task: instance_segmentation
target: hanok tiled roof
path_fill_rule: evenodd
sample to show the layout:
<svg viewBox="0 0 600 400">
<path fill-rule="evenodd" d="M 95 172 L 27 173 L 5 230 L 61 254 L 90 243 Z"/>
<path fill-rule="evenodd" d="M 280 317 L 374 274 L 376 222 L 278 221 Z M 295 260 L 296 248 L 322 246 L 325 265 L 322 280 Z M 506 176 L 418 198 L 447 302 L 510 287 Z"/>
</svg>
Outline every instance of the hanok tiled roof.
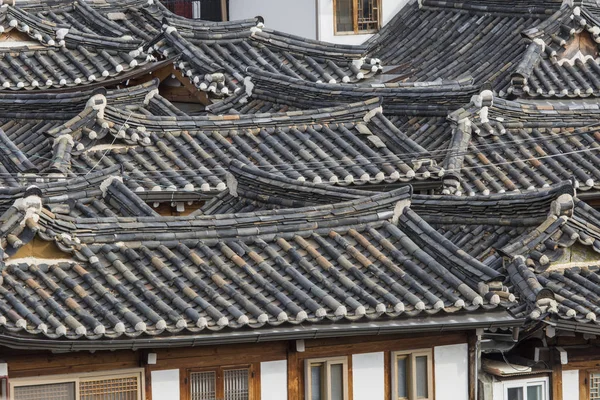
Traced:
<svg viewBox="0 0 600 400">
<path fill-rule="evenodd" d="M 4 260 L 0 290 L 0 320 L 5 336 L 97 339 L 211 331 L 218 330 L 332 322 L 368 321 L 492 309 L 500 305 L 501 275 L 477 261 L 446 240 L 410 209 L 410 192 L 407 188 L 337 204 L 298 209 L 205 217 L 70 218 L 53 214 L 44 209 L 37 189 L 30 189 L 1 218 L 2 246 L 5 254 L 10 255 L 35 237 L 52 242 L 65 253 L 65 259 L 33 262 L 23 259 Z"/>
<path fill-rule="evenodd" d="M 413 196 L 411 208 L 447 239 L 489 267 L 507 276 L 506 283 L 517 298 L 518 305 L 511 310 L 515 315 L 528 317 L 537 320 L 548 316 L 585 323 L 595 321 L 600 310 L 600 296 L 597 291 L 600 280 L 600 213 L 575 196 L 572 183 L 567 182 L 545 189 L 523 193 L 467 197 L 445 196 Z"/>
<path fill-rule="evenodd" d="M 600 213 L 576 198 L 560 217 L 550 218 L 538 228 L 536 233 L 525 237 L 522 243 L 526 255 L 513 257 L 512 262 L 507 265 L 506 269 L 516 293 L 520 295 L 522 303 L 518 310 L 535 319 L 543 318 L 549 315 L 567 320 L 573 320 L 584 323 L 595 322 L 600 311 L 600 298 L 598 294 L 599 275 L 598 262 L 600 250 L 600 237 L 597 224 L 600 223 Z"/>
<path fill-rule="evenodd" d="M 16 70 L 4 81 L 17 80 L 10 86 L 40 87 L 44 89 L 67 86 L 112 78 L 115 73 L 125 74 L 133 68 L 154 60 L 154 56 L 173 60 L 176 67 L 202 91 L 221 97 L 240 91 L 243 86 L 246 67 L 256 67 L 270 72 L 313 82 L 356 82 L 374 75 L 381 70 L 378 60 L 366 57 L 366 47 L 335 45 L 302 38 L 266 29 L 262 18 L 222 23 L 189 20 L 174 15 L 159 2 L 133 1 L 120 2 L 109 0 L 89 3 L 79 0 L 74 2 L 60 1 L 47 4 L 28 0 L 3 8 L 19 30 L 29 33 L 40 41 L 41 46 L 36 53 L 21 51 L 18 58 L 29 67 L 21 71 L 11 58 L 8 62 Z M 58 64 L 58 73 L 51 72 L 63 58 L 64 64 Z M 22 74 L 31 68 L 31 74 Z"/>
<path fill-rule="evenodd" d="M 230 175 L 228 179 L 229 189 L 220 193 L 205 203 L 203 207 L 190 215 L 213 215 L 268 210 L 272 209 L 295 208 L 357 200 L 363 197 L 376 195 L 376 192 L 348 187 L 320 184 L 307 181 L 302 182 L 275 174 L 270 173 L 264 170 L 244 164 L 234 159 L 229 165 L 228 171 Z"/>
<path fill-rule="evenodd" d="M 70 145 L 67 151 L 54 147 L 53 168 L 64 173 L 86 173 L 95 166 L 103 168 L 118 164 L 123 166 L 123 172 L 130 178 L 128 182 L 134 190 L 210 191 L 226 189 L 226 166 L 235 159 L 247 164 L 300 181 L 306 180 L 344 185 L 353 184 L 396 183 L 401 184 L 416 180 L 438 181 L 444 173 L 426 151 L 397 130 L 382 114 L 377 99 L 336 107 L 285 113 L 198 117 L 180 116 L 168 117 L 147 115 L 113 106 L 100 96 L 96 96 L 82 112 L 65 124 L 47 131 L 46 135 Z"/>
<path fill-rule="evenodd" d="M 386 115 L 411 114 L 444 116 L 470 101 L 471 96 L 479 91 L 478 87 L 473 85 L 470 79 L 455 81 L 439 81 L 427 83 L 382 83 L 342 84 L 314 83 L 249 67 L 247 74 L 246 90 L 234 97 L 207 107 L 208 111 L 216 114 L 235 113 L 241 111 L 248 112 L 253 109 L 260 111 L 265 104 L 269 110 L 296 109 L 308 109 L 355 102 L 377 97 L 381 98 L 386 110 Z"/>
<path fill-rule="evenodd" d="M 540 24 L 524 32 L 531 42 L 511 78 L 511 85 L 506 92 L 521 97 L 580 97 L 597 96 L 600 92 L 600 69 L 598 65 L 599 59 L 600 25 L 598 17 L 592 12 L 588 11 L 587 6 L 570 6 L 566 4 L 550 18 Z"/>
<path fill-rule="evenodd" d="M 529 190 L 543 187 L 573 178 L 578 189 L 586 191 L 597 190 L 600 177 L 598 146 L 598 128 L 599 107 L 594 101 L 564 102 L 513 102 L 495 97 L 488 91 L 483 96 L 476 96 L 470 105 L 453 113 L 450 117 L 455 127 L 450 148 L 442 165 L 447 172 L 446 176 L 455 175 L 455 181 L 447 180 L 446 193 L 484 194 Z"/>
<path fill-rule="evenodd" d="M 136 110 L 141 113 L 154 115 L 171 116 L 182 114 L 157 93 L 157 81 L 151 81 L 145 84 L 129 88 L 109 91 L 103 90 L 55 94 L 43 93 L 0 93 L 0 156 L 0 180 L 3 186 L 15 187 L 44 178 L 48 178 L 50 173 L 57 172 L 61 174 L 67 173 L 60 164 L 69 150 L 64 148 L 70 143 L 69 138 L 65 136 L 55 141 L 54 137 L 48 136 L 48 132 L 73 122 L 86 111 L 86 104 L 95 93 L 104 93 L 105 97 L 116 107 L 126 110 Z"/>
<path fill-rule="evenodd" d="M 505 92 L 510 80 L 510 75 L 522 57 L 529 40 L 520 35 L 524 30 L 534 27 L 554 13 L 561 5 L 561 0 L 536 1 L 534 5 L 530 2 L 483 0 L 458 2 L 430 0 L 415 0 L 410 2 L 376 35 L 367 42 L 370 55 L 381 59 L 390 78 L 398 81 L 421 82 L 434 81 L 438 79 L 456 80 L 470 76 L 478 86 L 486 82 L 492 83 L 496 90 Z"/>
<path fill-rule="evenodd" d="M 142 51 L 143 41 L 123 32 L 109 32 L 109 27 L 92 32 L 79 30 L 75 25 L 82 25 L 74 21 L 55 21 L 17 6 L 4 4 L 0 9 L 0 30 L 3 36 L 0 40 L 0 84 L 3 89 L 33 89 L 48 90 L 53 89 L 68 90 L 87 85 L 107 84 L 123 81 L 135 74 L 142 74 L 162 65 L 154 62 L 154 57 Z M 83 2 L 76 2 L 75 8 L 91 8 Z M 47 13 L 54 14 L 50 9 Z"/>
</svg>

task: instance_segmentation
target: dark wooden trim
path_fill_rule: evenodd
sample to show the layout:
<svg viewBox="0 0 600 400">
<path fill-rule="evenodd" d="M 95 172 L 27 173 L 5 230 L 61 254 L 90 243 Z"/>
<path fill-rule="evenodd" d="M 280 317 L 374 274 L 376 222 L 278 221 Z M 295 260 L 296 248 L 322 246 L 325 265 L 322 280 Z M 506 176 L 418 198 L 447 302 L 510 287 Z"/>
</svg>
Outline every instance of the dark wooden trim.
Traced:
<svg viewBox="0 0 600 400">
<path fill-rule="evenodd" d="M 579 373 L 579 399 L 582 400 L 589 400 L 589 389 L 588 385 L 589 379 L 589 371 L 585 370 L 580 370 Z"/>
<path fill-rule="evenodd" d="M 476 391 L 475 389 L 478 384 L 477 379 L 477 340 L 477 336 L 475 332 L 469 332 L 467 341 L 468 347 L 468 380 L 469 400 L 476 400 Z"/>
<path fill-rule="evenodd" d="M 552 394 L 552 400 L 563 400 L 562 375 L 562 365 L 560 361 L 560 357 L 556 350 L 552 350 L 551 356 L 552 368 L 551 380 Z"/>
<path fill-rule="evenodd" d="M 221 0 L 220 5 L 221 3 L 221 13 L 222 21 L 228 21 L 228 15 L 227 4 L 227 0 Z"/>
<path fill-rule="evenodd" d="M 300 400 L 300 376 L 301 366 L 299 360 L 298 353 L 296 350 L 294 341 L 290 341 L 287 353 L 287 370 L 288 400 Z"/>
</svg>

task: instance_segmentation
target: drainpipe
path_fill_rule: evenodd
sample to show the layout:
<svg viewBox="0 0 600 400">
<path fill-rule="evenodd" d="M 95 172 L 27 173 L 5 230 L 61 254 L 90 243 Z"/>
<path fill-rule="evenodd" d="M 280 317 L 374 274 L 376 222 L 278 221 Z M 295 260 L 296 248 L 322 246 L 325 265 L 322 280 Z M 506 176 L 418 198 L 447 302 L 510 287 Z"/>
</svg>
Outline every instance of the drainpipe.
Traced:
<svg viewBox="0 0 600 400">
<path fill-rule="evenodd" d="M 320 32 L 320 23 L 319 6 L 320 8 L 319 0 L 315 0 L 315 10 L 316 30 L 316 40 L 320 40 L 320 36 L 319 38 Z"/>
<path fill-rule="evenodd" d="M 483 328 L 477 328 L 476 331 L 475 353 L 476 355 L 475 359 L 474 382 L 475 387 L 474 388 L 474 400 L 478 400 L 478 392 L 479 384 L 478 380 L 480 364 L 481 354 L 481 339 L 484 332 Z"/>
</svg>

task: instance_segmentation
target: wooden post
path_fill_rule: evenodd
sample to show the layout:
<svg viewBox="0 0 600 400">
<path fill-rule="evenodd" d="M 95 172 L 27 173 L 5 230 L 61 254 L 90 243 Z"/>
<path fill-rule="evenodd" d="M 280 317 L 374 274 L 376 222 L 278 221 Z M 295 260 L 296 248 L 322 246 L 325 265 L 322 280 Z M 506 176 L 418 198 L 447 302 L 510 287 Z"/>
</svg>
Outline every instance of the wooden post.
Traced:
<svg viewBox="0 0 600 400">
<path fill-rule="evenodd" d="M 475 389 L 476 385 L 478 385 L 477 378 L 477 351 L 476 347 L 477 341 L 477 336 L 474 331 L 470 331 L 468 334 L 467 344 L 468 342 L 468 378 L 469 396 L 469 400 L 477 400 L 475 397 L 476 390 Z"/>
<path fill-rule="evenodd" d="M 227 2 L 227 0 L 221 0 L 221 11 L 222 21 L 228 21 Z"/>
<path fill-rule="evenodd" d="M 287 368 L 288 390 L 288 400 L 300 400 L 300 390 L 299 367 L 299 363 L 298 354 L 295 347 L 295 342 L 291 341 L 288 348 L 287 357 Z"/>
<path fill-rule="evenodd" d="M 558 350 L 554 349 L 551 354 L 552 370 L 552 377 L 551 381 L 552 389 L 552 400 L 563 400 L 562 375 L 562 365 L 560 360 L 560 356 L 556 354 Z"/>
</svg>

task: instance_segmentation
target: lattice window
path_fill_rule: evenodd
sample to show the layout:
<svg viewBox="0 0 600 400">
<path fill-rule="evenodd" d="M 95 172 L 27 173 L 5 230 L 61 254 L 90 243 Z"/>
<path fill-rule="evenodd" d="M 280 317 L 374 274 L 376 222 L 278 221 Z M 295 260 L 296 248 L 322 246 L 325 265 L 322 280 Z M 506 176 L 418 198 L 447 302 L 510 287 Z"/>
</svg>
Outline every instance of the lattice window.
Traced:
<svg viewBox="0 0 600 400">
<path fill-rule="evenodd" d="M 209 371 L 207 372 L 194 372 L 190 374 L 190 378 L 191 400 L 215 400 L 217 395 L 216 390 L 216 371 Z"/>
<path fill-rule="evenodd" d="M 224 371 L 224 390 L 225 400 L 249 400 L 249 369 L 236 369 L 234 370 L 228 370 Z"/>
<path fill-rule="evenodd" d="M 336 34 L 339 33 L 343 34 L 350 33 L 371 33 L 378 30 L 380 26 L 381 4 L 381 0 L 334 0 L 334 12 L 335 16 L 334 21 Z"/>
<path fill-rule="evenodd" d="M 122 370 L 120 374 L 114 373 L 110 375 L 85 374 L 77 375 L 73 374 L 53 377 L 41 377 L 34 379 L 18 379 L 11 381 L 12 399 L 17 400 L 141 400 L 143 383 L 141 370 Z"/>
<path fill-rule="evenodd" d="M 139 382 L 138 377 L 134 376 L 129 377 L 122 377 L 98 380 L 95 380 L 80 382 L 80 400 L 137 400 L 139 391 Z"/>
<path fill-rule="evenodd" d="M 590 386 L 589 397 L 590 400 L 600 400 L 600 373 L 591 373 L 590 376 L 589 382 Z"/>
<path fill-rule="evenodd" d="M 190 400 L 251 400 L 253 396 L 251 382 L 253 375 L 253 366 L 217 368 L 206 371 L 188 371 Z"/>
<path fill-rule="evenodd" d="M 68 382 L 66 383 L 60 383 L 36 385 L 24 386 L 16 387 L 14 393 L 14 400 L 75 400 L 75 382 Z"/>
</svg>

